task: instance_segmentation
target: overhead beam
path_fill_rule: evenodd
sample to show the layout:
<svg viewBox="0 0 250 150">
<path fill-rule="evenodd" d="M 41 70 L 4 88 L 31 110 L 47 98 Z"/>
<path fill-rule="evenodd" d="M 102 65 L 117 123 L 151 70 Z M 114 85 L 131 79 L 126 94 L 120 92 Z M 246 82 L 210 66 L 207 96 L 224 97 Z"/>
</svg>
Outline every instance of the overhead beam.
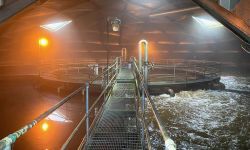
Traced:
<svg viewBox="0 0 250 150">
<path fill-rule="evenodd" d="M 2 6 L 0 8 L 0 23 L 14 15 L 23 9 L 31 4 L 37 0 L 16 0 L 12 1 L 10 0 L 6 0 L 2 1 L 0 0 L 2 4 Z"/>
<path fill-rule="evenodd" d="M 215 18 L 225 26 L 229 29 L 235 34 L 243 41 L 248 45 L 250 45 L 250 28 L 245 21 L 244 21 L 238 17 L 234 14 L 222 7 L 216 3 L 210 0 L 192 0 L 207 12 Z"/>
</svg>

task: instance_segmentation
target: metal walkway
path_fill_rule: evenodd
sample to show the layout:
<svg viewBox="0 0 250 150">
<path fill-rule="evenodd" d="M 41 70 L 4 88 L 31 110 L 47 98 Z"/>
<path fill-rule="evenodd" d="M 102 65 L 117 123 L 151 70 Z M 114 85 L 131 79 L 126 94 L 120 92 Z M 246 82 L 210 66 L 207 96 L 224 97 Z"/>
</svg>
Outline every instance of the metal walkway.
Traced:
<svg viewBox="0 0 250 150">
<path fill-rule="evenodd" d="M 89 150 L 130 150 L 159 149 L 154 147 L 154 141 L 152 141 L 150 137 L 155 136 L 148 131 L 149 122 L 154 121 L 159 130 L 160 138 L 159 140 L 162 140 L 162 144 L 161 148 L 167 150 L 176 150 L 176 146 L 173 140 L 169 136 L 168 132 L 164 126 L 156 107 L 147 89 L 147 64 L 149 63 L 144 62 L 145 66 L 138 67 L 137 64 L 136 59 L 132 57 L 130 62 L 122 63 L 121 58 L 116 58 L 114 62 L 108 66 L 106 70 L 101 73 L 100 75 L 90 82 L 86 82 L 85 87 L 81 87 L 77 89 L 46 111 L 27 124 L 23 127 L 0 140 L 0 149 L 10 150 L 16 141 L 22 136 L 44 119 L 66 103 L 78 94 L 83 94 L 86 96 L 85 101 L 86 112 L 77 125 L 65 141 L 60 150 L 70 149 L 70 146 L 77 146 L 79 143 L 74 143 L 78 133 L 84 128 L 84 122 L 86 131 L 84 134 L 78 147 L 78 150 L 88 149 Z M 98 97 L 94 100 L 92 105 L 89 108 L 89 90 L 90 86 L 95 87 L 93 83 L 100 79 L 103 81 L 102 87 L 102 91 Z M 151 112 L 150 120 L 146 116 L 150 115 L 149 112 Z"/>
<path fill-rule="evenodd" d="M 141 129 L 137 120 L 136 105 L 136 94 L 135 79 L 131 70 L 127 68 L 121 68 L 111 94 L 105 105 L 101 116 L 96 124 L 93 129 L 85 148 L 91 150 L 107 150 L 128 149 L 142 149 L 141 133 Z"/>
</svg>

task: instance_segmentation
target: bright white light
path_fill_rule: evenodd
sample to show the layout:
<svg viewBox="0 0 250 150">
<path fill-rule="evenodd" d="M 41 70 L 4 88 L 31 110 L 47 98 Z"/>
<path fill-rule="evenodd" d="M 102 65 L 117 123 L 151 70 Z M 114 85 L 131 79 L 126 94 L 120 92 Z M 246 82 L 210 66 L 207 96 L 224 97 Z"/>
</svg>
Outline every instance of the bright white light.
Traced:
<svg viewBox="0 0 250 150">
<path fill-rule="evenodd" d="M 52 24 L 41 25 L 40 27 L 50 31 L 53 32 L 55 32 L 61 29 L 72 22 L 73 21 L 62 21 L 64 22 L 50 23 Z"/>
<path fill-rule="evenodd" d="M 201 18 L 196 17 L 192 16 L 193 19 L 196 19 L 194 20 L 203 26 L 210 28 L 216 28 L 224 26 L 223 25 L 217 21 L 216 20 L 212 20 Z"/>
<path fill-rule="evenodd" d="M 73 122 L 71 120 L 65 119 L 67 118 L 63 115 L 57 112 L 53 112 L 53 113 L 49 115 L 49 116 L 45 119 L 54 121 L 59 122 Z"/>
<path fill-rule="evenodd" d="M 181 9 L 170 11 L 163 12 L 161 13 L 157 13 L 149 15 L 151 17 L 155 17 L 159 16 L 172 14 L 184 12 L 188 11 L 192 11 L 198 9 L 200 9 L 200 7 L 191 7 L 189 8 Z"/>
</svg>

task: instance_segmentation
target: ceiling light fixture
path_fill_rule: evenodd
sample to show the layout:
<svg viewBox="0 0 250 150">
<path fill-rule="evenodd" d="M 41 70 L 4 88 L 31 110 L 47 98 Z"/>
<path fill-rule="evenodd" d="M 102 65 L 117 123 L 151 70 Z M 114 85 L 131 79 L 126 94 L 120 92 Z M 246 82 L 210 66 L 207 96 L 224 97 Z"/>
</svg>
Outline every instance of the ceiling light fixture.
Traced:
<svg viewBox="0 0 250 150">
<path fill-rule="evenodd" d="M 223 25 L 217 21 L 213 19 L 209 20 L 211 19 L 206 19 L 192 16 L 193 19 L 201 25 L 209 28 L 216 28 L 224 26 Z"/>
<path fill-rule="evenodd" d="M 40 27 L 50 31 L 53 32 L 55 32 L 61 29 L 72 22 L 73 21 L 64 21 L 62 22 L 53 23 L 49 24 L 41 25 Z"/>
</svg>

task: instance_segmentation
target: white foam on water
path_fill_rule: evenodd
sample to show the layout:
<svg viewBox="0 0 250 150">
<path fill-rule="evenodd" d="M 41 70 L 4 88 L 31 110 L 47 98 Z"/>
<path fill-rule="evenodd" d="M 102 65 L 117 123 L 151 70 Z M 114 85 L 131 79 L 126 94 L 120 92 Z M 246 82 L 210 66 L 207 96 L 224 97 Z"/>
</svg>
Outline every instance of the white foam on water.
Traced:
<svg viewBox="0 0 250 150">
<path fill-rule="evenodd" d="M 242 123 L 238 123 L 239 118 L 250 118 L 250 114 L 248 110 L 250 106 L 250 96 L 242 94 L 229 92 L 206 90 L 198 90 L 196 91 L 184 91 L 177 93 L 175 97 L 171 97 L 167 94 L 163 94 L 158 96 L 152 96 L 156 106 L 164 122 L 166 122 L 166 127 L 178 141 L 180 149 L 184 148 L 199 149 L 215 148 L 212 146 L 217 145 L 219 147 L 224 145 L 225 146 L 231 144 L 230 148 L 237 148 L 239 140 L 237 139 L 240 137 L 247 138 L 250 133 L 246 131 L 250 131 L 249 127 L 250 123 L 245 119 L 241 119 L 246 121 Z M 245 90 L 250 88 L 247 81 L 245 84 L 242 82 L 238 82 L 239 78 L 230 76 L 228 77 L 223 77 L 222 79 L 227 87 L 239 89 L 239 87 Z M 242 128 L 245 132 L 234 132 L 233 131 L 238 129 L 236 128 Z M 220 140 L 224 141 L 226 137 L 227 141 L 224 143 L 220 143 Z M 248 81 L 249 80 L 244 78 L 244 80 Z"/>
<path fill-rule="evenodd" d="M 250 91 L 250 77 L 244 77 L 228 76 L 222 76 L 220 82 L 221 82 L 225 85 L 227 89 L 231 89 L 242 90 Z"/>
<path fill-rule="evenodd" d="M 234 97 L 237 95 L 230 93 L 224 93 L 212 91 L 197 90 L 199 91 L 185 91 L 177 93 L 175 97 L 171 98 L 164 96 L 153 97 L 157 100 L 155 102 L 159 110 L 163 115 L 167 108 L 171 113 L 175 114 L 179 117 L 178 122 L 186 125 L 186 126 L 195 130 L 200 130 L 218 128 L 218 127 L 227 125 L 234 120 L 237 115 L 237 111 L 239 107 L 237 101 L 229 97 Z"/>
</svg>

